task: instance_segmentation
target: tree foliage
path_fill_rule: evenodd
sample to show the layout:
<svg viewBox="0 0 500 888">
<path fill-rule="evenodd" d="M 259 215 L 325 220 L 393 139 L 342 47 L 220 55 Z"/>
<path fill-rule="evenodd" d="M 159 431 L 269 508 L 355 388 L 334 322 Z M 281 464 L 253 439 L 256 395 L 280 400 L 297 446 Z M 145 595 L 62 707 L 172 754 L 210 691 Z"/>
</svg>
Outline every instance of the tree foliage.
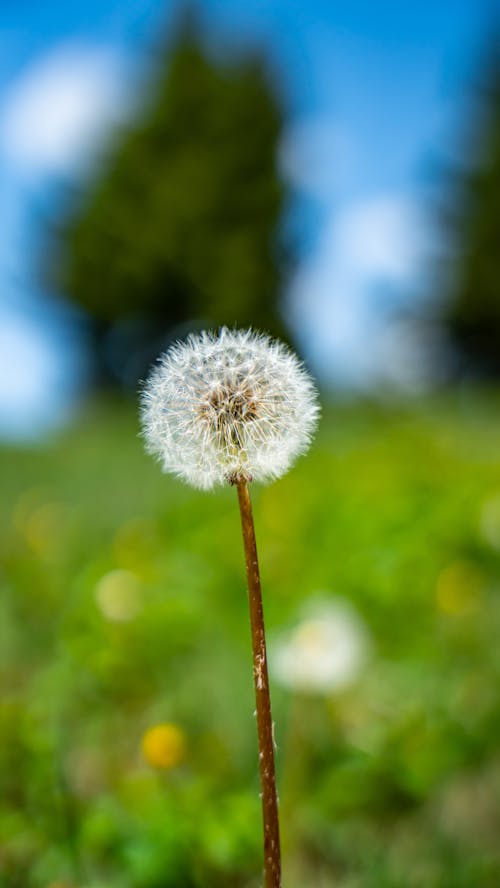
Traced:
<svg viewBox="0 0 500 888">
<path fill-rule="evenodd" d="M 282 110 L 264 62 L 257 54 L 224 64 L 214 62 L 205 51 L 194 27 L 183 23 L 171 52 L 166 53 L 155 83 L 133 121 L 116 140 L 75 208 L 67 209 L 60 221 L 48 265 L 48 277 L 57 290 L 86 311 L 91 319 L 96 361 L 106 382 L 115 377 L 135 386 L 162 346 L 189 326 L 252 325 L 278 334 L 282 332 L 278 304 L 281 273 L 277 236 L 285 195 L 276 167 L 276 150 L 282 125 Z"/>
<path fill-rule="evenodd" d="M 500 57 L 497 41 L 494 54 L 490 54 L 484 83 L 475 112 L 470 118 L 470 131 L 473 136 L 474 155 L 472 164 L 455 179 L 455 200 L 452 210 L 452 244 L 454 249 L 451 296 L 444 308 L 444 321 L 450 337 L 459 357 L 461 370 L 467 374 L 485 378 L 500 378 Z"/>
</svg>

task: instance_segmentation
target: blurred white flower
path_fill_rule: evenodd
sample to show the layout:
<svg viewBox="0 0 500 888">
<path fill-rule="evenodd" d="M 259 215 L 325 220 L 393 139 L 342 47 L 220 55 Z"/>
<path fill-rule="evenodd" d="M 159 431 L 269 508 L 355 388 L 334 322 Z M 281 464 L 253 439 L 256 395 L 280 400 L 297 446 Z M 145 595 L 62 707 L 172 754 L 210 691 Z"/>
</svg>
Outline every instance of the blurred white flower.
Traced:
<svg viewBox="0 0 500 888">
<path fill-rule="evenodd" d="M 298 358 L 283 344 L 250 330 L 239 331 L 222 328 L 219 333 L 203 332 L 173 346 L 161 358 L 146 384 L 142 398 L 142 421 L 147 450 L 159 458 L 165 471 L 173 473 L 194 486 L 205 489 L 239 479 L 265 481 L 281 476 L 296 457 L 307 449 L 317 421 L 319 410 L 315 388 L 311 379 Z"/>
<path fill-rule="evenodd" d="M 325 694 L 343 689 L 356 679 L 367 660 L 370 646 L 367 630 L 360 617 L 348 602 L 337 598 L 318 601 L 310 604 L 306 615 L 296 627 L 279 638 L 270 649 L 270 667 L 277 681 L 289 689 L 299 692 Z"/>
</svg>

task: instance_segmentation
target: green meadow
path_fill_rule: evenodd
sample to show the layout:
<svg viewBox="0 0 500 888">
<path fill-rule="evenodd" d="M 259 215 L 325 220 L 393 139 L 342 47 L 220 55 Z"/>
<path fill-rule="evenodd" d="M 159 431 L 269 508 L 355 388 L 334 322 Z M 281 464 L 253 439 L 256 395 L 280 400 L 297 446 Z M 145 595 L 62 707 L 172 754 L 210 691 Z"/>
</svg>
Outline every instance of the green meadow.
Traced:
<svg viewBox="0 0 500 888">
<path fill-rule="evenodd" d="M 0 715 L 0 888 L 259 888 L 261 881 L 261 821 L 250 643 L 243 555 L 235 490 L 200 493 L 165 475 L 143 449 L 135 414 L 128 405 L 101 402 L 87 407 L 73 426 L 44 445 L 2 449 L 0 649 L 2 696 Z M 307 601 L 347 600 L 359 615 L 370 643 L 366 663 L 345 687 L 321 694 L 285 688 L 271 671 L 286 888 L 496 888 L 500 880 L 500 395 L 465 391 L 403 404 L 345 404 L 325 409 L 314 447 L 280 482 L 253 490 L 269 647 L 299 620 Z M 163 723 L 174 727 L 174 747 L 165 749 L 150 731 Z"/>
</svg>

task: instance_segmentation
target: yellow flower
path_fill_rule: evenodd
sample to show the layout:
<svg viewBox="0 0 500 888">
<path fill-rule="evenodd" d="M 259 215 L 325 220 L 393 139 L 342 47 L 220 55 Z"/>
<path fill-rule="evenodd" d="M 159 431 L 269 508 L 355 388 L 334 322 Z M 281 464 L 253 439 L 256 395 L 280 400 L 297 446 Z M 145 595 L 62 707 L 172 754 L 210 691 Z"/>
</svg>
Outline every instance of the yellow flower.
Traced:
<svg viewBox="0 0 500 888">
<path fill-rule="evenodd" d="M 184 733 L 181 728 L 171 722 L 153 726 L 144 733 L 142 740 L 142 750 L 145 760 L 153 767 L 159 769 L 170 769 L 179 765 L 184 758 L 186 745 Z"/>
</svg>

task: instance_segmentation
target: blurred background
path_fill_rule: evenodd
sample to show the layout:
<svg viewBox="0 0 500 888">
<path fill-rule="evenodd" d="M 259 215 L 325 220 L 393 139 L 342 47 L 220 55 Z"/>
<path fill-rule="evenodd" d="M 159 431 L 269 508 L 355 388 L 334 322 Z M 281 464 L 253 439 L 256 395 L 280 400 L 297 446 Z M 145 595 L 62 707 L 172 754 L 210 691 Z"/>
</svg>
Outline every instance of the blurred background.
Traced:
<svg viewBox="0 0 500 888">
<path fill-rule="evenodd" d="M 138 388 L 159 352 L 190 330 L 226 325 L 266 330 L 293 344 L 319 381 L 323 411 L 320 433 L 309 455 L 282 481 L 254 492 L 268 628 L 286 887 L 491 888 L 500 884 L 500 653 L 500 249 L 500 9 L 497 3 L 460 0 L 418 4 L 351 2 L 105 0 L 82 2 L 4 0 L 0 13 L 0 351 L 1 526 L 0 887 L 14 888 L 259 888 L 261 864 L 261 825 L 250 647 L 243 557 L 234 491 L 200 494 L 165 476 L 143 452 L 137 415 Z"/>
</svg>

